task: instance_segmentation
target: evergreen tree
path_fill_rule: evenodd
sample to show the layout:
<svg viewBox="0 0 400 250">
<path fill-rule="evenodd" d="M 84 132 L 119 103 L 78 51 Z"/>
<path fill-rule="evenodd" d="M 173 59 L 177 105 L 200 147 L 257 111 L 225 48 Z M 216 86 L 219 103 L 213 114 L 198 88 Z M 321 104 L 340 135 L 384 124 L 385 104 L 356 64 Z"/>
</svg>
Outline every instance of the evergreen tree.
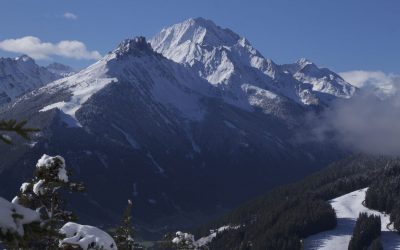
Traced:
<svg viewBox="0 0 400 250">
<path fill-rule="evenodd" d="M 368 249 L 371 250 L 383 250 L 383 247 L 381 243 L 380 238 L 376 238 L 371 244 L 370 248 Z"/>
<path fill-rule="evenodd" d="M 122 219 L 121 224 L 117 229 L 114 235 L 114 239 L 117 245 L 119 250 L 125 250 L 142 249 L 134 240 L 134 229 L 132 221 L 132 209 L 133 205 L 131 200 L 128 200 L 128 204 L 123 214 L 123 218 Z"/>
<path fill-rule="evenodd" d="M 64 210 L 64 202 L 59 193 L 64 189 L 71 191 L 83 191 L 84 187 L 82 183 L 71 182 L 69 179 L 68 173 L 65 167 L 65 160 L 60 156 L 52 157 L 44 154 L 37 163 L 34 178 L 29 181 L 22 184 L 19 194 L 14 198 L 13 203 L 17 203 L 25 207 L 36 210 L 40 213 L 42 230 L 45 230 L 45 234 L 38 238 L 34 244 L 36 246 L 41 249 L 57 249 L 59 240 L 61 239 L 62 235 L 60 235 L 59 230 L 66 222 L 73 221 L 76 219 L 72 212 Z"/>
<path fill-rule="evenodd" d="M 42 236 L 45 232 L 40 225 L 40 221 L 39 214 L 35 211 L 24 207 L 18 204 L 11 203 L 4 199 L 5 198 L 0 197 L 0 244 L 6 247 L 6 249 L 31 249 L 31 243 L 36 239 Z"/>
<path fill-rule="evenodd" d="M 362 250 L 367 249 L 373 245 L 374 240 L 378 239 L 381 233 L 381 223 L 380 216 L 373 215 L 369 215 L 366 213 L 360 213 L 355 226 L 348 248 L 350 250 Z M 378 247 L 378 242 L 374 242 L 374 247 Z"/>
<path fill-rule="evenodd" d="M 17 122 L 18 121 L 11 119 L 13 120 L 1 120 L 0 123 L 0 140 L 7 144 L 12 144 L 12 140 L 8 133 L 15 133 L 21 137 L 27 140 L 31 140 L 29 135 L 30 133 L 40 131 L 37 129 L 31 128 L 27 128 L 26 125 L 27 121 Z"/>
</svg>

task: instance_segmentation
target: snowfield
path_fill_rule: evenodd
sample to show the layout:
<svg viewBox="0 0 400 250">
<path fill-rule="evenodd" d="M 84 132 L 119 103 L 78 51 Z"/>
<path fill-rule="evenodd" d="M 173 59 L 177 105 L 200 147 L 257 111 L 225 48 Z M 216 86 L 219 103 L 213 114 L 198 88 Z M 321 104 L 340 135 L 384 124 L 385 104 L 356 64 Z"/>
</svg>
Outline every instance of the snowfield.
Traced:
<svg viewBox="0 0 400 250">
<path fill-rule="evenodd" d="M 389 216 L 380 212 L 368 208 L 363 205 L 363 201 L 365 200 L 365 194 L 368 188 L 364 188 L 344 195 L 331 200 L 330 202 L 333 208 L 335 209 L 337 217 L 337 227 L 333 230 L 323 232 L 309 237 L 304 240 L 304 249 L 321 250 L 334 250 L 347 249 L 350 241 L 354 226 L 359 215 L 359 213 L 364 212 L 371 214 L 379 215 L 381 218 L 382 232 L 381 237 L 381 241 L 384 249 L 400 249 L 400 235 L 394 231 L 392 225 L 390 225 Z"/>
</svg>

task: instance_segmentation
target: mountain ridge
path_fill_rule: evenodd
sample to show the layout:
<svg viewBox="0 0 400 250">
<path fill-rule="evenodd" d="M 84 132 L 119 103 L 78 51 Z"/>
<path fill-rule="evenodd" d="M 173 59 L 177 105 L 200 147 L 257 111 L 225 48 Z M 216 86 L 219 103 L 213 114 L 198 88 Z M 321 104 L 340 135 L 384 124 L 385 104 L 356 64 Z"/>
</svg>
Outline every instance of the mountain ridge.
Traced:
<svg viewBox="0 0 400 250">
<path fill-rule="evenodd" d="M 224 85 L 220 88 L 230 89 L 235 98 L 250 98 L 245 90 L 240 90 L 240 85 L 247 84 L 269 91 L 273 91 L 275 94 L 289 98 L 300 104 L 309 105 L 327 104 L 331 101 L 324 98 L 325 94 L 331 95 L 335 98 L 350 98 L 356 89 L 339 76 L 330 71 L 324 73 L 312 63 L 307 64 L 315 66 L 314 70 L 319 74 L 319 78 L 312 78 L 302 75 L 288 74 L 287 70 L 288 66 L 281 66 L 268 59 L 264 58 L 261 53 L 254 48 L 247 39 L 228 29 L 224 29 L 216 25 L 212 21 L 201 18 L 187 19 L 181 23 L 164 28 L 150 40 L 154 50 L 174 61 L 192 67 L 195 71 L 199 71 L 199 75 L 215 85 Z M 340 86 L 344 91 L 337 90 Z M 327 79 L 327 74 L 333 76 Z M 216 32 L 220 36 L 214 36 Z"/>
<path fill-rule="evenodd" d="M 20 180 L 31 173 L 29 166 L 35 163 L 39 154 L 61 154 L 72 166 L 73 172 L 88 185 L 88 192 L 79 212 L 85 221 L 98 223 L 100 218 L 105 224 L 120 219 L 116 215 L 125 204 L 126 197 L 132 197 L 136 200 L 137 217 L 141 230 L 156 231 L 166 227 L 185 227 L 200 223 L 203 217 L 207 219 L 277 185 L 298 179 L 343 155 L 342 151 L 332 144 L 306 143 L 299 147 L 294 138 L 298 131 L 306 130 L 304 116 L 313 109 L 276 92 L 273 88 L 265 87 L 260 80 L 256 83 L 230 85 L 229 81 L 257 76 L 267 79 L 269 84 L 279 84 L 261 70 L 241 65 L 252 73 L 247 77 L 246 71 L 233 73 L 227 84 L 213 84 L 191 67 L 174 61 L 154 50 L 142 36 L 123 41 L 110 53 L 90 66 L 73 75 L 57 80 L 19 98 L 6 110 L 0 114 L 2 119 L 23 117 L 31 122 L 31 126 L 41 128 L 42 132 L 33 137 L 34 143 L 10 152 L 10 148 L 0 146 L 0 153 L 13 155 L 0 167 L 0 194 L 7 197 L 17 189 L 13 180 Z M 260 57 L 255 51 L 250 50 L 246 40 L 242 39 L 236 46 L 242 48 L 247 46 L 247 55 L 255 55 L 253 63 L 270 72 L 280 67 Z M 96 214 L 87 214 L 86 209 L 95 207 Z M 221 52 L 228 53 L 229 49 L 221 47 Z M 243 187 L 236 183 L 251 183 Z M 283 72 L 284 79 L 292 77 Z"/>
<path fill-rule="evenodd" d="M 14 58 L 0 58 L 0 105 L 4 105 L 25 94 L 61 77 L 49 71 L 44 67 L 37 65 L 34 60 L 30 57 L 26 55 L 24 55 Z"/>
</svg>

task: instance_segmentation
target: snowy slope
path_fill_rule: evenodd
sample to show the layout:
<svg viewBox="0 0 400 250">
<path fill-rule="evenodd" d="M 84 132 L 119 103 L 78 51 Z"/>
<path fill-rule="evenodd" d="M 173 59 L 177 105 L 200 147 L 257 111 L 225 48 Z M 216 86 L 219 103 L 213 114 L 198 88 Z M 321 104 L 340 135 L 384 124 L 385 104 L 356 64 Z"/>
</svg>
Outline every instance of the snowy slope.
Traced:
<svg viewBox="0 0 400 250">
<path fill-rule="evenodd" d="M 45 112 L 52 109 L 57 108 L 65 114 L 64 120 L 71 128 L 76 126 L 81 127 L 81 125 L 75 116 L 76 111 L 94 94 L 108 84 L 118 80 L 107 76 L 108 69 L 106 65 L 108 57 L 106 57 L 78 73 L 69 77 L 63 78 L 47 85 L 39 90 L 38 94 L 45 92 L 50 93 L 55 93 L 61 91 L 67 92 L 71 94 L 69 100 L 65 100 L 47 105 L 40 110 L 40 112 Z"/>
<path fill-rule="evenodd" d="M 71 67 L 60 63 L 54 62 L 45 67 L 47 70 L 54 74 L 64 77 L 70 76 L 76 73 L 76 71 Z"/>
<path fill-rule="evenodd" d="M 359 215 L 359 213 L 364 212 L 371 214 L 379 215 L 381 218 L 382 231 L 381 240 L 384 249 L 400 249 L 400 235 L 394 231 L 391 225 L 389 225 L 389 216 L 380 212 L 366 208 L 363 204 L 367 187 L 347 194 L 331 200 L 330 202 L 336 213 L 338 221 L 337 227 L 333 230 L 327 231 L 311 236 L 304 240 L 304 249 L 315 249 L 332 250 L 347 249 L 356 221 Z"/>
<path fill-rule="evenodd" d="M 300 60 L 295 65 L 285 66 L 276 65 L 272 60 L 264 58 L 250 43 L 247 39 L 241 37 L 230 30 L 221 28 L 208 19 L 196 18 L 165 28 L 150 41 L 155 50 L 172 60 L 192 68 L 202 77 L 212 84 L 217 86 L 223 90 L 225 98 L 238 106 L 246 104 L 259 107 L 259 104 L 270 98 L 272 95 L 254 95 L 254 91 L 247 91 L 255 88 L 274 93 L 275 99 L 289 98 L 303 105 L 326 103 L 331 98 L 349 98 L 353 93 L 355 88 L 332 72 L 327 72 L 304 60 Z"/>
<path fill-rule="evenodd" d="M 38 88 L 48 83 L 62 77 L 49 71 L 45 68 L 37 65 L 33 59 L 25 55 L 15 58 L 0 58 L 0 105 L 7 103 L 24 94 L 28 92 Z"/>
<path fill-rule="evenodd" d="M 283 70 L 288 72 L 293 75 L 294 78 L 304 84 L 308 84 L 312 86 L 312 90 L 320 93 L 329 95 L 333 97 L 343 98 L 350 99 L 356 90 L 356 88 L 348 83 L 342 78 L 337 74 L 325 68 L 319 68 L 312 62 L 304 58 L 300 58 L 296 63 L 292 64 L 287 64 L 280 66 Z"/>
<path fill-rule="evenodd" d="M 181 66 L 163 58 L 153 52 L 150 46 L 143 37 L 138 37 L 134 39 L 128 39 L 124 41 L 113 51 L 97 62 L 85 69 L 71 76 L 60 79 L 41 88 L 36 94 L 64 92 L 71 95 L 68 100 L 64 100 L 44 106 L 39 112 L 44 112 L 56 108 L 62 111 L 65 115 L 65 122 L 71 127 L 81 126 L 75 114 L 90 97 L 108 85 L 119 81 L 126 82 L 131 82 L 137 84 L 141 91 L 149 91 L 154 100 L 168 106 L 171 106 L 180 112 L 184 118 L 193 119 L 201 119 L 204 112 L 199 105 L 199 94 L 207 95 L 211 91 L 209 86 L 203 80 Z"/>
</svg>

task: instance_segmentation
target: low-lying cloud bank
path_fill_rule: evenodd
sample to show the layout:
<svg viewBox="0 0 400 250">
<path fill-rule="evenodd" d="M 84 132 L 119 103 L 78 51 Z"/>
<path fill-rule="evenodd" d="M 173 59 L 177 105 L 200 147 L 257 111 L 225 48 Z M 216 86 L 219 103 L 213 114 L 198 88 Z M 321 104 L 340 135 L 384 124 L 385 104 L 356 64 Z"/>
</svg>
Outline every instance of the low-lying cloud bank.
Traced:
<svg viewBox="0 0 400 250">
<path fill-rule="evenodd" d="M 395 95 L 398 89 L 400 81 L 400 76 L 395 74 L 387 74 L 381 71 L 367 71 L 357 70 L 355 71 L 351 71 L 339 73 L 340 76 L 348 82 L 357 87 L 360 88 L 375 92 L 380 98 L 385 98 L 386 96 Z"/>
<path fill-rule="evenodd" d="M 101 54 L 97 51 L 89 51 L 84 43 L 74 40 L 67 40 L 61 41 L 57 43 L 43 42 L 38 38 L 33 36 L 26 36 L 21 38 L 15 39 L 7 39 L 0 42 L 0 49 L 9 52 L 17 53 L 21 54 L 25 54 L 35 59 L 49 59 L 53 56 L 59 56 L 69 58 L 77 59 L 96 60 L 101 58 Z"/>
<path fill-rule="evenodd" d="M 348 100 L 340 100 L 335 103 L 318 117 L 314 117 L 310 118 L 310 124 L 314 124 L 313 131 L 314 139 L 321 140 L 332 139 L 338 143 L 352 150 L 365 153 L 400 156 L 400 75 L 386 74 L 382 72 L 353 71 L 340 74 L 346 80 L 359 88 L 354 97 Z"/>
</svg>

